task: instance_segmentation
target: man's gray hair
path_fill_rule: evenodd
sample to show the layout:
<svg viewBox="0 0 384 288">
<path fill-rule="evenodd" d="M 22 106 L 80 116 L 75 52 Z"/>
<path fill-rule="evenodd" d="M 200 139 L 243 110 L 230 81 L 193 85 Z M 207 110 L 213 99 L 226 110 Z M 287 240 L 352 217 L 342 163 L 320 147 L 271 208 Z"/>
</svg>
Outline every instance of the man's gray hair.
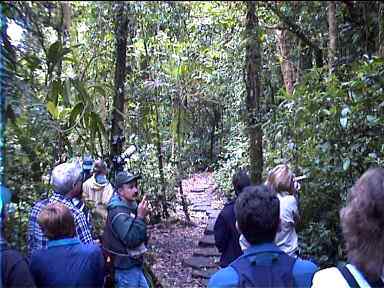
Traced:
<svg viewBox="0 0 384 288">
<path fill-rule="evenodd" d="M 51 183 L 53 186 L 55 192 L 65 195 L 71 191 L 76 183 L 79 179 L 81 175 L 82 171 L 81 166 L 79 162 L 72 162 L 68 163 L 64 163 L 57 166 L 53 169 L 52 174 Z"/>
</svg>

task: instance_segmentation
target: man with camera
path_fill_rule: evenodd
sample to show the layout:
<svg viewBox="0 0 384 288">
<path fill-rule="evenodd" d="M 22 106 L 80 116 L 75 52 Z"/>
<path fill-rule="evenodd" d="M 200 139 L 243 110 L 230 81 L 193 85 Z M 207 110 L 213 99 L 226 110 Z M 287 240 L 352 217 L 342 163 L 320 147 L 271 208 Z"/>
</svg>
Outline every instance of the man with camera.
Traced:
<svg viewBox="0 0 384 288">
<path fill-rule="evenodd" d="M 107 207 L 108 215 L 103 237 L 103 246 L 113 259 L 114 276 L 117 287 L 149 287 L 143 271 L 143 256 L 147 249 L 145 245 L 147 238 L 147 229 L 145 221 L 145 217 L 149 212 L 148 202 L 144 196 L 142 201 L 138 205 L 136 201 L 139 194 L 139 190 L 137 180 L 141 178 L 139 175 L 134 175 L 126 171 L 122 171 L 117 174 L 115 178 L 115 193 L 112 197 Z"/>
</svg>

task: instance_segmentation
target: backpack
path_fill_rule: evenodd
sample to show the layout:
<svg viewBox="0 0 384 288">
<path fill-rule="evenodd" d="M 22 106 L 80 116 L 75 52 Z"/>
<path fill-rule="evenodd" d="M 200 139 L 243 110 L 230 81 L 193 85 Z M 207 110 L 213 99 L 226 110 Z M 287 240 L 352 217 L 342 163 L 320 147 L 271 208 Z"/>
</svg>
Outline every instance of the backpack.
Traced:
<svg viewBox="0 0 384 288">
<path fill-rule="evenodd" d="M 296 258 L 292 257 L 281 251 L 265 251 L 241 256 L 229 265 L 237 272 L 239 278 L 238 287 L 293 287 L 294 285 L 293 272 L 292 274 L 293 267 L 296 261 Z M 272 254 L 272 265 L 261 263 L 251 262 L 249 257 L 258 254 L 266 254 L 264 253 Z"/>
</svg>

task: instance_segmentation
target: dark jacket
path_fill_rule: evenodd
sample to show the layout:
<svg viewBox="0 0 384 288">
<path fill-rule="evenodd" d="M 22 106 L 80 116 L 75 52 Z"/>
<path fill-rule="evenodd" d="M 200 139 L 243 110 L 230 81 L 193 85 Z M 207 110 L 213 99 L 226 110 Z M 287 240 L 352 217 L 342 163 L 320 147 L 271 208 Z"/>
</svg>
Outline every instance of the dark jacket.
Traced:
<svg viewBox="0 0 384 288">
<path fill-rule="evenodd" d="M 240 235 L 236 227 L 236 221 L 235 214 L 234 210 L 235 200 L 234 200 L 227 203 L 222 210 L 219 215 L 215 223 L 214 227 L 214 231 L 215 243 L 220 253 L 222 254 L 220 260 L 220 266 L 224 268 L 228 266 L 232 261 L 239 257 L 242 253 L 239 243 L 239 239 Z"/>
<path fill-rule="evenodd" d="M 114 194 L 107 207 L 108 215 L 103 237 L 103 245 L 106 251 L 112 254 L 113 256 L 114 267 L 118 269 L 129 269 L 135 266 L 142 266 L 142 255 L 133 257 L 130 255 L 135 252 L 140 253 L 140 249 L 144 246 L 143 244 L 147 239 L 147 230 L 144 220 L 136 217 L 137 209 L 137 202 L 127 202 L 118 195 Z"/>
<path fill-rule="evenodd" d="M 104 259 L 100 247 L 94 244 L 83 244 L 76 238 L 65 238 L 60 240 L 48 241 L 48 249 L 43 249 L 35 251 L 32 255 L 31 260 L 31 271 L 36 283 L 37 287 L 102 287 L 104 280 Z"/>
<path fill-rule="evenodd" d="M 9 248 L 8 244 L 0 237 L 1 276 L 1 287 L 5 288 L 10 287 L 35 287 L 35 284 L 27 263 L 24 257 L 20 253 L 15 250 Z"/>
</svg>

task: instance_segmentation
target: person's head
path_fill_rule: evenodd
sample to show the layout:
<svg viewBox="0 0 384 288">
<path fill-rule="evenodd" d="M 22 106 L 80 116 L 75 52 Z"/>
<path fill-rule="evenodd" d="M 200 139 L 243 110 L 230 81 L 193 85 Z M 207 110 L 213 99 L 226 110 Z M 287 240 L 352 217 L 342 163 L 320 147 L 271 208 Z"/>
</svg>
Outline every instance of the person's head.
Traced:
<svg viewBox="0 0 384 288">
<path fill-rule="evenodd" d="M 106 164 L 104 160 L 98 159 L 99 160 L 95 160 L 93 167 L 93 171 L 92 171 L 94 175 L 107 175 L 108 173 L 108 169 Z"/>
<path fill-rule="evenodd" d="M 83 175 L 81 165 L 77 162 L 73 162 L 69 163 L 64 163 L 57 166 L 53 169 L 52 173 L 51 184 L 53 185 L 54 191 L 60 194 L 65 195 L 72 198 L 81 196 L 82 189 Z"/>
<path fill-rule="evenodd" d="M 75 227 L 74 218 L 70 210 L 63 204 L 58 202 L 49 204 L 40 212 L 37 220 L 44 233 L 49 240 L 54 240 L 71 237 L 75 236 Z"/>
<path fill-rule="evenodd" d="M 340 212 L 340 218 L 342 230 L 346 246 L 348 260 L 367 276 L 369 279 L 376 280 L 380 277 L 384 264 L 384 236 L 383 230 L 384 224 L 384 168 L 373 168 L 365 172 L 358 180 L 352 188 L 348 195 L 347 204 Z"/>
<path fill-rule="evenodd" d="M 287 165 L 283 164 L 282 164 L 273 168 L 269 173 L 265 184 L 278 193 L 282 192 L 286 192 L 293 193 L 295 188 L 294 183 L 294 175 Z"/>
<path fill-rule="evenodd" d="M 115 178 L 115 186 L 119 195 L 122 197 L 127 201 L 133 201 L 137 198 L 139 191 L 137 180 L 141 178 L 141 176 L 139 175 L 134 175 L 128 172 L 124 171 L 118 173 Z"/>
<path fill-rule="evenodd" d="M 103 160 L 99 159 L 94 162 L 93 170 L 92 170 L 95 180 L 98 184 L 104 184 L 108 183 L 107 175 L 108 173 L 108 169 L 106 164 Z"/>
<path fill-rule="evenodd" d="M 249 243 L 254 244 L 273 242 L 280 222 L 279 211 L 280 206 L 279 201 L 276 195 L 270 191 L 268 187 L 264 185 L 259 185 L 257 186 L 251 186 L 245 187 L 237 199 L 235 205 L 235 213 L 238 227 L 241 232 Z"/>
<path fill-rule="evenodd" d="M 232 182 L 236 195 L 237 195 L 242 192 L 243 188 L 244 188 L 251 185 L 251 181 L 249 176 L 245 170 L 240 170 L 234 174 L 232 178 Z"/>
</svg>

